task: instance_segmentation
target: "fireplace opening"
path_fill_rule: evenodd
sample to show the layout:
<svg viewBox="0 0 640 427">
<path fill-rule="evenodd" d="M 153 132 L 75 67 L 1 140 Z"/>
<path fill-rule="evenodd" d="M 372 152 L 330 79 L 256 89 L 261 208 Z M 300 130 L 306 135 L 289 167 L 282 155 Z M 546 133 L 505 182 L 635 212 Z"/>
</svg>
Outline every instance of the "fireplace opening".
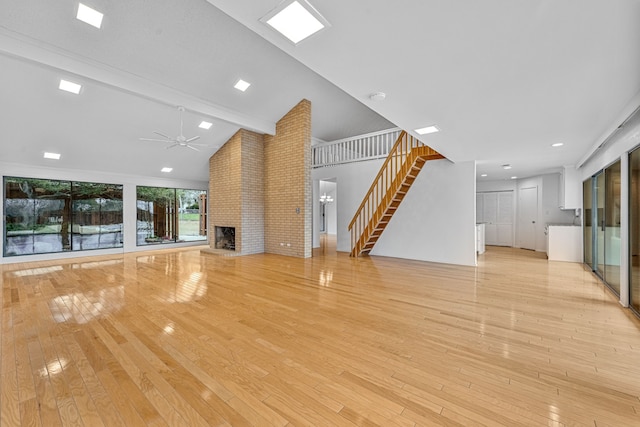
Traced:
<svg viewBox="0 0 640 427">
<path fill-rule="evenodd" d="M 215 248 L 228 250 L 235 251 L 235 227 L 223 227 L 215 226 Z"/>
</svg>

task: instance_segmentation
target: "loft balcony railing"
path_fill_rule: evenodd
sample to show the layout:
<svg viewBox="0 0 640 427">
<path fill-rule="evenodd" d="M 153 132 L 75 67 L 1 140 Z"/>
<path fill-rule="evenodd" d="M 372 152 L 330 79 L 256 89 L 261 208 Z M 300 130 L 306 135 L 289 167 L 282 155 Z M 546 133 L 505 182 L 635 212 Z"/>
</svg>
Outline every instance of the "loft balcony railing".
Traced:
<svg viewBox="0 0 640 427">
<path fill-rule="evenodd" d="M 395 128 L 330 142 L 312 146 L 312 168 L 326 167 L 355 162 L 386 158 L 401 133 L 401 129 Z"/>
</svg>

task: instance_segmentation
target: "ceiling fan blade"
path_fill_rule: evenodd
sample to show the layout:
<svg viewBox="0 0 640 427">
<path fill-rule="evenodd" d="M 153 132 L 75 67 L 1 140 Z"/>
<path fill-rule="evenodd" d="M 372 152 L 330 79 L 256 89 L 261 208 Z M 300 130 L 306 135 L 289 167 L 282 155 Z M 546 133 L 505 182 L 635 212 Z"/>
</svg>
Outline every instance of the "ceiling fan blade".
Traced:
<svg viewBox="0 0 640 427">
<path fill-rule="evenodd" d="M 189 143 L 196 140 L 200 138 L 200 136 L 195 136 L 191 138 L 190 138 L 185 141 L 187 143 Z"/>
<path fill-rule="evenodd" d="M 192 143 L 188 143 L 188 145 L 195 146 L 203 147 L 207 147 L 209 146 L 208 144 Z"/>
<path fill-rule="evenodd" d="M 165 143 L 171 141 L 161 139 L 145 138 L 139 138 L 140 141 L 146 141 L 161 142 Z"/>
<path fill-rule="evenodd" d="M 169 149 L 170 149 L 179 145 L 178 143 L 173 143 L 175 144 L 170 145 L 164 148 Z"/>
<path fill-rule="evenodd" d="M 198 152 L 200 151 L 200 150 L 196 148 L 191 145 L 186 145 L 186 147 Z"/>
<path fill-rule="evenodd" d="M 172 138 L 160 132 L 154 131 L 152 132 L 167 139 L 168 140 L 172 140 Z"/>
</svg>

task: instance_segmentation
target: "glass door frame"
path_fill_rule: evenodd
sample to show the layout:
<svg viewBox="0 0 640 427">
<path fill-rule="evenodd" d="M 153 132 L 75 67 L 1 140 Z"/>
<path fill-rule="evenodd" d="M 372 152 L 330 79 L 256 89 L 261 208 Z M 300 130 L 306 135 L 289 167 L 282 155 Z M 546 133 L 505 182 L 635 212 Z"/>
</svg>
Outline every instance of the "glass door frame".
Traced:
<svg viewBox="0 0 640 427">
<path fill-rule="evenodd" d="M 606 283 L 604 271 L 604 259 L 606 255 L 604 252 L 604 232 L 603 228 L 605 223 L 605 208 L 603 205 L 600 216 L 598 213 L 598 200 L 599 196 L 598 187 L 598 180 L 600 177 L 604 188 L 605 176 L 605 168 L 592 175 L 592 237 L 592 260 L 591 268 L 594 273 Z M 599 253 L 598 236 L 601 231 L 603 235 L 602 244 L 602 260 L 600 260 Z M 598 269 L 599 263 L 603 266 L 602 270 Z"/>
</svg>

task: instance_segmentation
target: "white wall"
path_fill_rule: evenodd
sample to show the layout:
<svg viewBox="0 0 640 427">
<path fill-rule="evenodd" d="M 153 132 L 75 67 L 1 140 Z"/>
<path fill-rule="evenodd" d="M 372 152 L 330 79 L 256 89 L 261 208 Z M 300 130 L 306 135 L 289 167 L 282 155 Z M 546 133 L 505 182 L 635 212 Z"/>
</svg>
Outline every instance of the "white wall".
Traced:
<svg viewBox="0 0 640 427">
<path fill-rule="evenodd" d="M 476 191 L 479 192 L 507 191 L 516 191 L 516 180 L 493 180 L 487 181 L 481 178 L 476 184 Z"/>
<path fill-rule="evenodd" d="M 561 174 L 557 174 L 550 174 L 542 175 L 542 187 L 543 191 L 542 198 L 542 217 L 545 224 L 551 223 L 558 224 L 570 224 L 581 225 L 580 218 L 576 218 L 576 213 L 575 209 L 559 209 L 561 203 L 560 196 Z"/>
<path fill-rule="evenodd" d="M 0 176 L 10 176 L 30 178 L 69 180 L 115 184 L 123 184 L 123 227 L 124 233 L 123 240 L 124 248 L 119 248 L 44 254 L 38 254 L 21 256 L 5 257 L 0 258 L 0 264 L 56 259 L 61 259 L 78 257 L 121 253 L 173 247 L 189 246 L 207 244 L 207 241 L 169 244 L 165 244 L 161 246 L 136 246 L 136 216 L 137 212 L 136 201 L 136 189 L 137 185 L 207 190 L 209 183 L 200 181 L 176 180 L 117 174 L 113 174 L 90 171 L 72 170 L 29 166 L 18 164 L 0 162 Z M 4 253 L 4 239 L 0 239 L 0 254 Z M 3 206 L 0 202 L 0 216 L 4 218 Z"/>
<path fill-rule="evenodd" d="M 407 194 L 371 253 L 377 255 L 472 266 L 476 266 L 475 237 L 475 162 L 460 162 L 455 164 L 445 160 L 427 162 Z"/>
<path fill-rule="evenodd" d="M 427 162 L 372 252 L 371 255 L 395 257 L 453 264 L 476 265 L 475 242 L 475 162 L 463 162 L 455 164 L 445 160 Z M 313 179 L 336 178 L 337 184 L 337 250 L 349 252 L 350 248 L 350 239 L 347 227 L 384 160 L 375 160 L 312 170 Z"/>
</svg>

